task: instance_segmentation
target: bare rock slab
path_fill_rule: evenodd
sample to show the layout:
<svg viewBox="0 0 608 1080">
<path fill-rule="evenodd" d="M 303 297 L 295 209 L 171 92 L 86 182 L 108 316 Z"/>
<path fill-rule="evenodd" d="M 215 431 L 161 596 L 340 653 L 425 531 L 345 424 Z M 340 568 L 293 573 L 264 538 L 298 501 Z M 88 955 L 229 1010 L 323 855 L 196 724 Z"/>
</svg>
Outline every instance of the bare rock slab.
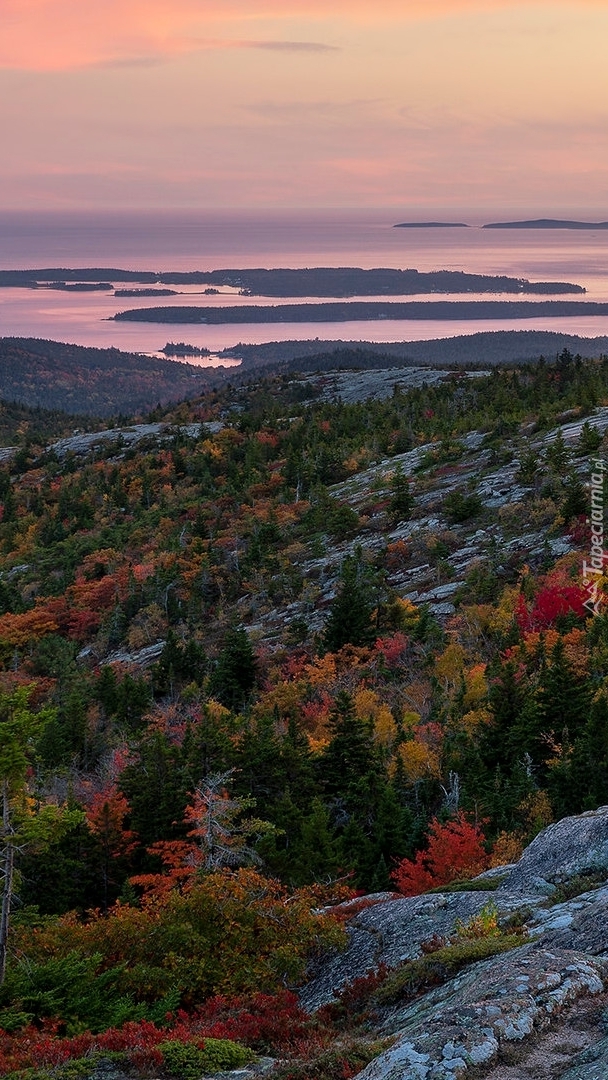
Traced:
<svg viewBox="0 0 608 1080">
<path fill-rule="evenodd" d="M 490 1065 L 496 1058 L 502 1044 L 521 1041 L 550 1023 L 551 1019 L 582 996 L 602 993 L 608 972 L 608 961 L 569 950 L 547 950 L 528 944 L 511 952 L 478 964 L 413 1004 L 393 1010 L 380 1029 L 380 1035 L 397 1035 L 396 1042 L 367 1066 L 358 1076 L 358 1080 L 459 1080 L 472 1065 Z"/>
<path fill-rule="evenodd" d="M 595 956 L 608 954 L 608 884 L 548 909 L 538 909 L 529 925 L 530 932 L 542 946 L 550 948 L 568 948 L 588 953 Z"/>
<path fill-rule="evenodd" d="M 453 932 L 457 918 L 465 922 L 480 911 L 494 896 L 493 892 L 480 891 L 471 893 L 432 894 L 387 900 L 365 910 L 354 917 L 348 927 L 349 941 L 346 950 L 326 958 L 317 970 L 314 977 L 301 991 L 300 1004 L 311 1013 L 334 999 L 341 989 L 358 978 L 376 970 L 382 964 L 392 968 L 421 954 L 420 943 L 436 935 L 445 936 Z"/>
</svg>

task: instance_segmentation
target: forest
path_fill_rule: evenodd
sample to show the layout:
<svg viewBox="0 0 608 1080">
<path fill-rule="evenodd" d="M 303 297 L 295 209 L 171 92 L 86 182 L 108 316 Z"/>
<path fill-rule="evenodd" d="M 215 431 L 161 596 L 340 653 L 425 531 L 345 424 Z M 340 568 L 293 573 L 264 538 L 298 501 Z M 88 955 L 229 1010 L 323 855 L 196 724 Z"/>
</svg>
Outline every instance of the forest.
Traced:
<svg viewBox="0 0 608 1080">
<path fill-rule="evenodd" d="M 26 406 L 67 413 L 101 417 L 127 418 L 134 413 L 153 409 L 155 405 L 178 401 L 221 380 L 222 372 L 209 373 L 185 362 L 131 354 L 115 349 L 98 349 L 38 339 L 2 337 L 0 341 L 0 397 L 6 402 L 19 402 Z"/>
<path fill-rule="evenodd" d="M 132 1076 L 200 1076 L 271 1055 L 278 1080 L 350 1078 L 379 1050 L 361 1027 L 349 1029 L 339 1008 L 308 1016 L 295 995 L 316 955 L 342 946 L 348 916 L 386 889 L 410 896 L 514 861 L 545 824 L 608 802 L 608 624 L 599 572 L 599 608 L 591 614 L 581 568 L 591 546 L 589 484 L 607 450 L 608 356 L 586 361 L 565 349 L 559 357 L 466 380 L 458 375 L 377 401 L 324 401 L 297 372 L 259 377 L 244 385 L 218 387 L 155 411 L 170 433 L 127 446 L 119 442 L 60 457 L 46 447 L 62 420 L 39 409 L 13 415 L 11 431 L 28 424 L 18 457 L 0 469 L 0 868 L 0 1074 L 23 1080 L 88 1076 L 95 1060 L 117 1061 Z"/>
</svg>

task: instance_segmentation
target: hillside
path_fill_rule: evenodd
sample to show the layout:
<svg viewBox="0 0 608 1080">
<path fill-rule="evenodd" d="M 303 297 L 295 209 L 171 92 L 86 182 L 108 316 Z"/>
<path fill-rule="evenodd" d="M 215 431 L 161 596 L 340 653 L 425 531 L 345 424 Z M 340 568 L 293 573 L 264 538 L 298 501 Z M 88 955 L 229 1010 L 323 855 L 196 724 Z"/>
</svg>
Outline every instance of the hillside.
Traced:
<svg viewBox="0 0 608 1080">
<path fill-rule="evenodd" d="M 263 368 L 267 373 L 334 370 L 383 370 L 391 367 L 407 369 L 424 365 L 447 370 L 455 366 L 486 368 L 496 364 L 522 363 L 543 356 L 554 357 L 565 349 L 583 357 L 596 356 L 608 348 L 608 339 L 579 337 L 539 331 L 500 331 L 430 341 L 378 344 L 366 342 L 314 341 L 282 341 L 256 345 L 237 345 L 222 352 L 228 366 L 206 368 L 187 363 L 187 355 L 209 353 L 182 342 L 162 349 L 178 359 L 167 360 L 109 349 L 97 349 L 38 339 L 0 338 L 0 396 L 17 416 L 17 406 L 60 413 L 47 428 L 38 416 L 37 438 L 44 440 L 82 426 L 84 416 L 104 418 L 145 414 L 160 405 L 187 399 L 230 382 L 237 385 L 257 376 Z M 0 413 L 0 439 L 6 445 L 22 442 L 18 422 L 8 424 L 4 432 Z"/>
<path fill-rule="evenodd" d="M 278 370 L 311 371 L 338 367 L 364 369 L 421 364 L 442 367 L 457 365 L 467 368 L 530 362 L 542 356 L 553 360 L 565 349 L 576 355 L 588 358 L 597 356 L 608 351 L 608 337 L 585 338 L 575 335 L 533 330 L 512 330 L 476 333 L 423 341 L 376 343 L 361 341 L 294 340 L 276 341 L 255 345 L 240 343 L 220 354 L 229 358 L 240 357 L 244 369 L 258 370 L 264 365 L 276 365 Z"/>
<path fill-rule="evenodd" d="M 602 572 L 583 574 L 593 555 L 589 525 L 603 499 L 608 419 L 608 359 L 584 361 L 565 350 L 555 361 L 467 374 L 434 372 L 414 385 L 413 369 L 372 373 L 391 392 L 372 399 L 366 372 L 286 372 L 216 389 L 134 424 L 29 442 L 0 468 L 0 765 L 5 814 L 0 841 L 4 888 L 14 910 L 0 954 L 8 961 L 0 996 L 0 1073 L 24 1080 L 170 1075 L 189 1077 L 250 1066 L 279 1080 L 390 1077 L 392 1042 L 429 1061 L 457 1061 L 457 1020 L 446 979 L 460 971 L 469 1006 L 498 1007 L 489 967 L 469 967 L 499 954 L 515 1017 L 526 971 L 534 999 L 530 1031 L 547 1021 L 559 986 L 565 1005 L 604 988 L 604 948 L 586 929 L 602 920 L 604 892 L 546 917 L 537 881 L 561 884 L 554 863 L 499 881 L 493 910 L 487 883 L 452 885 L 517 862 L 543 829 L 606 804 L 608 768 L 607 632 Z M 601 843 L 592 866 L 574 858 L 591 847 L 576 835 L 567 879 L 603 887 L 608 866 Z M 331 983 L 341 956 L 350 971 L 338 1001 L 314 989 Z M 444 1005 L 426 1026 L 435 1043 L 412 1026 L 433 1002 Z M 353 933 L 375 962 L 349 962 Z M 550 938 L 576 920 L 577 938 Z M 415 913 L 424 932 L 405 944 Z M 545 935 L 537 949 L 527 938 L 532 924 Z M 476 1064 L 496 1062 L 503 1033 L 489 1053 Z M 589 1044 L 600 1025 L 588 1014 Z"/>
<path fill-rule="evenodd" d="M 16 401 L 31 407 L 104 417 L 139 413 L 150 410 L 158 403 L 175 402 L 205 389 L 210 384 L 204 370 L 189 364 L 131 354 L 112 349 L 97 349 L 37 339 L 0 337 L 0 397 L 8 401 Z M 222 373 L 215 373 L 216 382 Z"/>
</svg>

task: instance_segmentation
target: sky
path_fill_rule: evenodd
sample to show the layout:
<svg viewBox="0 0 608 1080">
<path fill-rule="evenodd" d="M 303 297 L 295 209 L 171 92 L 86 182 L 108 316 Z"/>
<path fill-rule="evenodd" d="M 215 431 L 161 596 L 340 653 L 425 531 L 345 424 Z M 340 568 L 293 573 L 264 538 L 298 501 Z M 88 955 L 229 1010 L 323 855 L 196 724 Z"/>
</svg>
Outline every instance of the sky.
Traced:
<svg viewBox="0 0 608 1080">
<path fill-rule="evenodd" d="M 482 0 L 79 0 L 0 0 L 0 210 L 43 210 L 133 208 L 397 207 L 418 217 L 464 208 L 557 212 L 570 208 L 608 216 L 608 0 Z"/>
</svg>

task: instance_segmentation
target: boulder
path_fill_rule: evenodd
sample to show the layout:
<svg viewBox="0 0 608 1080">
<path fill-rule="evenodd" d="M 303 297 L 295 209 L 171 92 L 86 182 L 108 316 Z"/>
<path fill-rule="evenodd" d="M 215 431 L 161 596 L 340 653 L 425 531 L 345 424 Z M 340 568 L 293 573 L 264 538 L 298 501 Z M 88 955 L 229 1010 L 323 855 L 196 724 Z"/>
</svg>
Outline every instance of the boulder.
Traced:
<svg viewBox="0 0 608 1080">
<path fill-rule="evenodd" d="M 516 892 L 537 893 L 551 895 L 557 884 L 589 871 L 605 872 L 608 878 L 608 805 L 576 816 L 565 818 L 545 828 L 525 850 L 522 856 L 501 887 L 502 891 L 510 893 Z"/>
</svg>

